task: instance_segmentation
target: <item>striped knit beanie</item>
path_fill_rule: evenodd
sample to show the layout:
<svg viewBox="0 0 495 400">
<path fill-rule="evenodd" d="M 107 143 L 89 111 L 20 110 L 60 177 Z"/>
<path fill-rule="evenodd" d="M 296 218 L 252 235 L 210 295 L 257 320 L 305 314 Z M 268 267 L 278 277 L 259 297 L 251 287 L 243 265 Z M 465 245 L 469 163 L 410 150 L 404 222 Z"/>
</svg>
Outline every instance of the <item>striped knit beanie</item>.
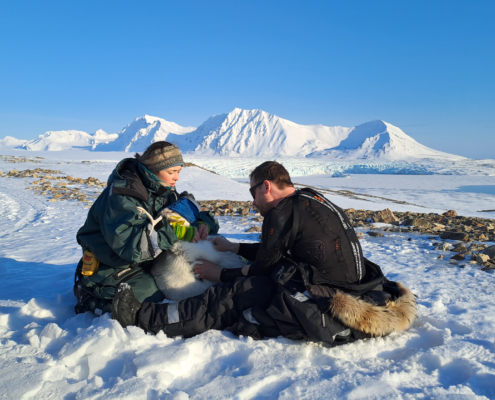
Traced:
<svg viewBox="0 0 495 400">
<path fill-rule="evenodd" d="M 184 162 L 180 151 L 178 147 L 174 145 L 158 149 L 152 152 L 149 157 L 145 160 L 140 160 L 151 172 L 155 173 L 160 171 L 166 169 L 177 166 L 184 166 Z"/>
</svg>

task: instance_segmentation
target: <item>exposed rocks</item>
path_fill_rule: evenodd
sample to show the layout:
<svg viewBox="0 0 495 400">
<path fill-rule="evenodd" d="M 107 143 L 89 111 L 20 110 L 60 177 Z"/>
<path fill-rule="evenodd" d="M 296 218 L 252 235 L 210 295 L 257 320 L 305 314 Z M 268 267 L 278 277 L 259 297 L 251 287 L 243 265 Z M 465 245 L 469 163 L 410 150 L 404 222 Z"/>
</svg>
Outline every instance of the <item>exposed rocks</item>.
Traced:
<svg viewBox="0 0 495 400">
<path fill-rule="evenodd" d="M 106 183 L 92 177 L 86 179 L 80 178 L 76 178 L 69 176 L 62 176 L 62 171 L 38 168 L 33 170 L 22 170 L 24 171 L 12 170 L 3 176 L 9 178 L 31 178 L 36 179 L 30 182 L 31 186 L 26 187 L 27 190 L 31 190 L 36 194 L 49 197 L 48 201 L 53 202 L 64 200 L 72 200 L 86 203 L 85 206 L 89 207 L 93 201 L 101 192 L 102 188 L 106 187 Z"/>
<path fill-rule="evenodd" d="M 218 175 L 219 174 L 215 172 L 202 167 L 197 165 L 193 163 L 187 162 L 185 162 L 184 165 L 184 167 L 196 167 L 204 170 L 211 173 Z"/>
<path fill-rule="evenodd" d="M 460 240 L 467 242 L 476 241 L 495 241 L 495 221 L 488 219 L 458 216 L 452 217 L 431 213 L 393 212 L 394 217 L 403 222 L 399 224 L 392 222 L 395 226 L 389 227 L 381 227 L 380 230 L 396 232 L 415 232 L 426 234 L 441 235 L 441 239 Z M 370 229 L 373 222 L 383 222 L 382 215 L 388 215 L 387 209 L 380 212 L 350 209 L 346 211 L 350 220 L 354 227 L 357 227 Z"/>
<path fill-rule="evenodd" d="M 387 208 L 388 209 L 386 209 L 382 211 L 376 212 L 373 218 L 375 222 L 380 222 L 390 224 L 397 224 L 399 223 L 399 219 L 395 216 L 391 210 Z M 355 210 L 352 211 L 355 212 Z"/>
<path fill-rule="evenodd" d="M 481 251 L 487 248 L 488 246 L 485 244 L 478 243 L 474 243 L 470 246 L 470 250 L 473 251 Z"/>
<path fill-rule="evenodd" d="M 444 233 L 440 236 L 441 238 L 442 239 L 459 240 L 467 242 L 468 241 L 470 237 L 467 233 L 463 232 L 454 232 L 450 231 Z"/>
<path fill-rule="evenodd" d="M 358 227 L 372 230 L 367 231 L 368 235 L 378 237 L 382 235 L 379 231 L 387 231 L 407 233 L 415 232 L 425 235 L 434 235 L 427 238 L 430 240 L 440 239 L 461 242 L 453 245 L 446 241 L 433 243 L 435 251 L 451 251 L 457 253 L 452 258 L 442 254 L 438 255 L 438 259 L 447 259 L 451 264 L 458 265 L 460 260 L 466 262 L 460 267 L 465 267 L 470 264 L 478 264 L 483 266 L 482 270 L 487 271 L 495 268 L 495 246 L 489 247 L 485 244 L 471 242 L 495 241 L 495 221 L 488 219 L 458 216 L 456 212 L 451 210 L 443 215 L 432 213 L 393 212 L 394 216 L 402 222 L 393 226 L 376 227 L 370 224 L 383 220 L 380 216 L 388 214 L 387 209 L 380 212 L 350 209 L 346 211 L 354 227 Z"/>
<path fill-rule="evenodd" d="M 490 257 L 490 258 L 495 259 L 495 245 L 487 248 L 482 252 Z"/>
<path fill-rule="evenodd" d="M 0 157 L 4 162 L 13 163 L 27 163 L 25 162 L 34 163 L 41 163 L 40 159 L 44 159 L 41 157 L 26 157 L 22 156 L 4 155 L 0 155 Z"/>
<path fill-rule="evenodd" d="M 252 216 L 259 216 L 259 213 L 252 207 L 252 202 L 246 201 L 215 200 L 208 200 L 204 201 L 199 201 L 202 211 L 211 211 L 214 215 L 219 216 L 229 215 L 234 216 L 241 216 L 245 217 Z M 260 218 L 259 221 L 263 221 L 263 218 Z"/>
<path fill-rule="evenodd" d="M 369 231 L 366 233 L 370 236 L 375 237 L 383 237 L 384 235 L 384 234 L 379 232 L 373 231 Z"/>
<path fill-rule="evenodd" d="M 452 252 L 456 252 L 461 253 L 467 251 L 467 248 L 465 244 L 463 243 L 462 243 L 455 245 L 451 250 Z"/>
<path fill-rule="evenodd" d="M 495 269 L 495 262 L 491 261 L 492 262 L 488 262 L 486 266 L 480 269 L 483 271 L 486 271 Z"/>
<path fill-rule="evenodd" d="M 438 250 L 445 251 L 449 250 L 451 246 L 449 243 L 445 242 L 444 242 L 440 244 L 435 244 L 436 248 L 435 246 L 434 250 Z"/>
<path fill-rule="evenodd" d="M 246 231 L 247 233 L 260 232 L 262 231 L 262 228 L 260 226 L 256 226 L 254 225 L 252 226 L 248 229 Z"/>
<path fill-rule="evenodd" d="M 441 215 L 444 215 L 442 216 L 451 217 L 457 217 L 458 215 L 456 211 L 454 210 L 449 210 Z"/>
<path fill-rule="evenodd" d="M 478 263 L 483 264 L 490 260 L 490 256 L 486 254 L 476 254 L 472 256 L 472 260 L 477 262 Z"/>
<path fill-rule="evenodd" d="M 407 226 L 414 226 L 422 228 L 428 229 L 432 226 L 431 225 L 426 219 L 422 218 L 413 218 L 409 217 L 411 218 L 406 219 L 403 224 Z"/>
</svg>

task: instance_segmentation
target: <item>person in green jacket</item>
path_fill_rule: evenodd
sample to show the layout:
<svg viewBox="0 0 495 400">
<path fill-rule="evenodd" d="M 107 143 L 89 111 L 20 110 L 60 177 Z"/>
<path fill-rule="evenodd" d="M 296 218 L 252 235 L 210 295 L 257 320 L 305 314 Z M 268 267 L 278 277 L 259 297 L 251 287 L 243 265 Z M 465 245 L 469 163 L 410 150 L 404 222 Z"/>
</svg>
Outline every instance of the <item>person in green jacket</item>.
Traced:
<svg viewBox="0 0 495 400">
<path fill-rule="evenodd" d="M 84 254 L 76 269 L 74 290 L 77 300 L 76 313 L 91 311 L 99 315 L 111 311 L 111 302 L 120 283 L 125 282 L 130 285 L 139 301 L 158 302 L 164 300 L 164 296 L 157 287 L 149 271 L 151 261 L 163 251 L 167 251 L 178 240 L 196 241 L 218 232 L 219 225 L 210 212 L 201 212 L 192 195 L 186 192 L 178 194 L 175 187 L 184 164 L 182 156 L 178 147 L 161 140 L 149 146 L 142 155 L 136 154 L 134 158 L 126 158 L 120 162 L 109 177 L 107 186 L 90 209 L 86 221 L 77 234 L 77 240 Z M 155 218 L 163 217 L 158 223 L 152 224 L 148 216 Z"/>
</svg>

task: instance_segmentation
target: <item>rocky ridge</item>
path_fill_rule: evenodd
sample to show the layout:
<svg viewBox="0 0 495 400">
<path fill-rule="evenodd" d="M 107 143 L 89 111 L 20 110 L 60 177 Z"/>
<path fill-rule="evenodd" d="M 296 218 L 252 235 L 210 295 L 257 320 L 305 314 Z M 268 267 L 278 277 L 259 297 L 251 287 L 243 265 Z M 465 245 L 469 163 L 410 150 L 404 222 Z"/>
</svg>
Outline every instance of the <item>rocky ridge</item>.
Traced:
<svg viewBox="0 0 495 400">
<path fill-rule="evenodd" d="M 0 177 L 13 178 L 34 178 L 34 181 L 29 182 L 30 186 L 26 187 L 26 190 L 31 190 L 35 193 L 40 195 L 49 197 L 49 201 L 52 202 L 67 200 L 72 200 L 81 202 L 85 204 L 85 208 L 89 208 L 93 202 L 99 195 L 104 187 L 106 187 L 106 182 L 100 182 L 98 179 L 91 177 L 85 179 L 62 175 L 62 171 L 40 168 L 30 169 L 21 171 L 13 170 L 6 173 L 0 172 Z"/>
<path fill-rule="evenodd" d="M 41 163 L 41 160 L 45 158 L 41 157 L 37 157 L 39 156 L 33 157 L 16 156 L 8 155 L 0 155 L 0 159 L 5 162 L 12 163 L 22 163 L 26 162 L 37 163 Z"/>
</svg>

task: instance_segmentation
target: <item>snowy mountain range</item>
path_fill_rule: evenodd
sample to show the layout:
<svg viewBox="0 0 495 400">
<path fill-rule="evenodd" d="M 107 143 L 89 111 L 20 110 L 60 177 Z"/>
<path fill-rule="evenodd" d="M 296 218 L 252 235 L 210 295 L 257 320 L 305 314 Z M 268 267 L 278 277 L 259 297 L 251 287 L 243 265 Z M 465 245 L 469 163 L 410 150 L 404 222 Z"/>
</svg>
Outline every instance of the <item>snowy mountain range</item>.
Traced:
<svg viewBox="0 0 495 400">
<path fill-rule="evenodd" d="M 118 138 L 119 134 L 108 134 L 102 130 L 98 130 L 92 135 L 82 131 L 71 130 L 65 131 L 49 131 L 35 139 L 30 141 L 25 140 L 21 140 L 8 136 L 0 140 L 0 148 L 14 148 L 35 151 L 57 151 L 66 150 L 74 148 L 78 148 L 94 150 L 99 145 L 108 143 L 114 141 Z"/>
<path fill-rule="evenodd" d="M 433 158 L 454 160 L 465 158 L 434 150 L 420 144 L 397 127 L 381 120 L 372 121 L 350 128 L 337 126 L 331 127 L 320 125 L 300 125 L 261 110 L 245 110 L 237 108 L 230 113 L 212 116 L 197 128 L 180 126 L 175 123 L 156 117 L 146 115 L 135 120 L 118 133 L 112 134 L 99 130 L 92 135 L 81 131 L 49 131 L 32 141 L 22 140 L 11 137 L 0 139 L 0 147 L 16 148 L 40 151 L 44 150 L 53 151 L 74 148 L 83 148 L 95 151 L 141 152 L 150 144 L 160 140 L 165 140 L 177 144 L 184 153 L 200 156 L 255 157 L 300 157 L 334 159 L 376 159 L 393 160 Z"/>
<path fill-rule="evenodd" d="M 113 151 L 136 152 L 140 152 L 147 148 L 152 143 L 163 140 L 171 140 L 169 135 L 182 136 L 196 129 L 193 127 L 182 127 L 175 123 L 156 117 L 146 115 L 138 118 L 128 125 L 118 134 L 116 139 L 108 143 L 99 146 L 94 150 L 103 151 Z"/>
</svg>

